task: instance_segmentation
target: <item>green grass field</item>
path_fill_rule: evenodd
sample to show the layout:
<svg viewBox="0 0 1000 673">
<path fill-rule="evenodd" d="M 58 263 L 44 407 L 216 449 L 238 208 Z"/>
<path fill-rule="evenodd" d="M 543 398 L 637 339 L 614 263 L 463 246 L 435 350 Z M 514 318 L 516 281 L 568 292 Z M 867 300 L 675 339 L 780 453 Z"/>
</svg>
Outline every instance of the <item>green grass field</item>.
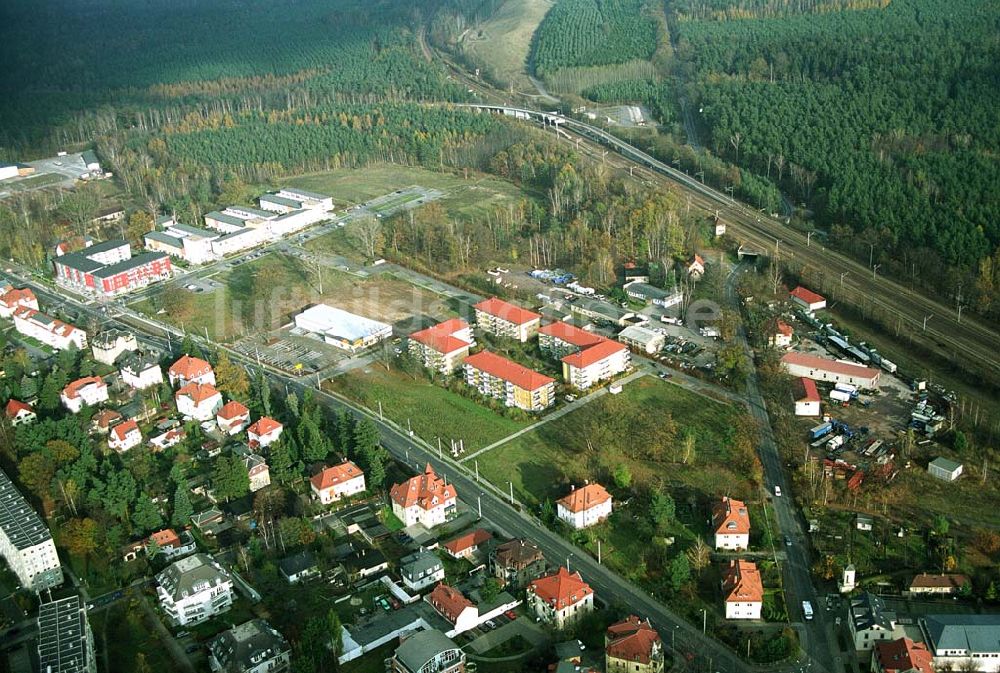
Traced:
<svg viewBox="0 0 1000 673">
<path fill-rule="evenodd" d="M 56 173 L 43 173 L 36 175 L 30 176 L 23 179 L 5 183 L 4 188 L 12 192 L 25 191 L 66 182 L 66 177 Z"/>
<path fill-rule="evenodd" d="M 532 38 L 539 24 L 553 3 L 548 0 L 506 0 L 494 14 L 479 26 L 479 30 L 467 32 L 461 44 L 464 54 L 481 68 L 486 76 L 499 84 L 527 92 L 535 92 L 526 75 L 527 64 Z"/>
<path fill-rule="evenodd" d="M 413 379 L 409 375 L 395 371 L 388 372 L 382 367 L 373 365 L 363 370 L 355 370 L 326 382 L 328 388 L 377 412 L 380 401 L 384 415 L 406 429 L 408 419 L 415 434 L 434 445 L 440 436 L 447 448 L 450 439 L 463 440 L 467 451 L 484 447 L 523 428 L 527 424 L 500 415 L 470 399 L 463 397 L 425 379 Z"/>
</svg>

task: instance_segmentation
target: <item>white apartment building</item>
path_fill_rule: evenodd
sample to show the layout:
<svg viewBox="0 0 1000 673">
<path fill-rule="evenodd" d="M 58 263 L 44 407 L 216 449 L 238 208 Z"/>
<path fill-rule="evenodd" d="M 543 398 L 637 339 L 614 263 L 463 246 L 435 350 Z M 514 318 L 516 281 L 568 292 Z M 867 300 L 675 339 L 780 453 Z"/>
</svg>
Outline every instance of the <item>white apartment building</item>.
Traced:
<svg viewBox="0 0 1000 673">
<path fill-rule="evenodd" d="M 109 399 L 107 386 L 101 377 L 92 376 L 82 378 L 72 382 L 65 387 L 61 394 L 61 400 L 65 407 L 74 414 L 80 412 L 84 406 L 92 406 Z"/>
<path fill-rule="evenodd" d="M 630 367 L 631 357 L 628 347 L 621 343 L 610 340 L 604 340 L 598 344 L 566 356 L 562 358 L 564 380 L 576 388 L 584 390 L 625 371 Z"/>
<path fill-rule="evenodd" d="M 457 369 L 468 355 L 470 349 L 475 343 L 471 327 L 462 319 L 451 319 L 425 329 L 410 334 L 408 342 L 409 353 L 427 368 L 448 375 Z"/>
<path fill-rule="evenodd" d="M 500 336 L 515 339 L 521 342 L 526 342 L 539 331 L 541 318 L 539 314 L 524 309 L 495 297 L 493 297 L 474 305 L 477 327 L 487 332 Z"/>
<path fill-rule="evenodd" d="M 14 311 L 14 322 L 15 328 L 19 333 L 37 340 L 56 350 L 64 350 L 74 347 L 81 350 L 87 347 L 87 336 L 84 331 L 72 325 L 51 317 L 34 309 L 21 307 Z"/>
<path fill-rule="evenodd" d="M 125 358 L 120 371 L 124 383 L 137 391 L 161 384 L 164 380 L 162 372 L 157 358 L 150 353 L 132 353 Z"/>
<path fill-rule="evenodd" d="M 209 554 L 197 553 L 173 563 L 156 576 L 158 597 L 161 606 L 171 623 L 177 626 L 194 625 L 205 621 L 211 617 L 228 611 L 232 604 L 233 583 L 230 575 Z"/>
<path fill-rule="evenodd" d="M 0 293 L 0 317 L 8 319 L 13 317 L 14 312 L 19 308 L 23 307 L 35 310 L 39 310 L 39 305 L 36 297 L 30 288 L 19 289 L 13 288 L 8 288 Z"/>
<path fill-rule="evenodd" d="M 22 586 L 38 593 L 46 589 L 62 585 L 63 574 L 56 549 L 49 530 L 2 470 L 0 470 L 0 553 Z"/>
</svg>

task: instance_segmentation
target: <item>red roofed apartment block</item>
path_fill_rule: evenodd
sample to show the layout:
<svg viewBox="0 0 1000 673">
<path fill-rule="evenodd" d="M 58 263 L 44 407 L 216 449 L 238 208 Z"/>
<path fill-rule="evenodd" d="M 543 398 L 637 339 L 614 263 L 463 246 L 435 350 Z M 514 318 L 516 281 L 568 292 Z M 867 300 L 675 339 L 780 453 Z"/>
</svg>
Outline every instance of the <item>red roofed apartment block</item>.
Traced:
<svg viewBox="0 0 1000 673">
<path fill-rule="evenodd" d="M 240 432 L 249 424 L 250 412 L 246 406 L 234 400 L 232 400 L 220 408 L 216 415 L 216 421 L 220 431 L 226 434 L 234 435 Z"/>
<path fill-rule="evenodd" d="M 715 549 L 736 550 L 744 550 L 749 548 L 750 522 L 748 510 L 744 502 L 727 497 L 724 497 L 714 505 L 712 521 L 715 534 Z"/>
<path fill-rule="evenodd" d="M 824 297 L 801 286 L 798 286 L 790 292 L 792 302 L 810 312 L 820 310 L 826 307 L 826 301 Z"/>
<path fill-rule="evenodd" d="M 512 338 L 522 342 L 526 342 L 539 331 L 541 316 L 531 311 L 524 309 L 495 297 L 483 301 L 475 305 L 476 324 L 480 329 L 498 336 Z"/>
<path fill-rule="evenodd" d="M 605 635 L 606 673 L 662 673 L 664 668 L 664 660 L 663 643 L 657 631 L 653 628 L 648 620 L 643 621 L 634 614 L 621 621 L 608 627 Z"/>
<path fill-rule="evenodd" d="M 283 425 L 275 420 L 268 417 L 262 417 L 248 427 L 247 431 L 248 435 L 248 441 L 250 448 L 266 447 L 278 440 L 283 430 Z"/>
<path fill-rule="evenodd" d="M 539 331 L 539 345 L 542 351 L 552 357 L 560 359 L 563 365 L 563 379 L 578 389 L 586 389 L 602 380 L 609 378 L 628 369 L 630 365 L 630 352 L 624 344 L 576 327 L 565 322 L 560 321 L 543 326 Z"/>
<path fill-rule="evenodd" d="M 344 498 L 363 492 L 366 488 L 365 477 L 364 473 L 357 465 L 350 461 L 346 461 L 341 464 L 325 468 L 310 479 L 312 493 L 324 505 L 330 504 Z"/>
<path fill-rule="evenodd" d="M 593 610 L 594 592 L 578 572 L 571 572 L 561 566 L 555 573 L 535 579 L 529 583 L 526 593 L 527 603 L 532 612 L 540 619 L 561 629 Z"/>
<path fill-rule="evenodd" d="M 189 383 L 199 383 L 214 386 L 216 382 L 213 368 L 207 361 L 187 355 L 183 355 L 168 370 L 169 381 L 172 386 L 183 386 Z"/>
<path fill-rule="evenodd" d="M 469 558 L 479 549 L 479 546 L 492 539 L 492 534 L 488 531 L 480 528 L 446 542 L 442 546 L 449 555 L 456 559 Z"/>
<path fill-rule="evenodd" d="M 16 426 L 33 422 L 37 419 L 37 415 L 32 406 L 18 400 L 10 399 L 5 408 L 5 414 L 12 426 Z"/>
<path fill-rule="evenodd" d="M 129 419 L 124 422 L 117 425 L 111 428 L 109 433 L 108 442 L 108 447 L 121 453 L 141 444 L 143 439 L 141 431 L 134 419 Z"/>
<path fill-rule="evenodd" d="M 74 347 L 81 350 L 87 347 L 87 336 L 85 331 L 34 309 L 23 306 L 19 306 L 13 314 L 15 328 L 18 333 L 31 337 L 57 350 L 64 350 Z"/>
<path fill-rule="evenodd" d="M 424 367 L 434 370 L 446 375 L 451 374 L 461 363 L 468 354 L 470 349 L 475 343 L 471 328 L 463 319 L 450 319 L 429 328 L 415 332 L 410 335 L 408 349 L 411 355 L 421 361 Z"/>
<path fill-rule="evenodd" d="M 445 522 L 454 516 L 457 505 L 457 493 L 454 484 L 446 484 L 445 480 L 438 477 L 431 466 L 427 464 L 425 472 L 391 488 L 390 495 L 394 515 L 406 526 L 418 523 L 429 529 Z"/>
<path fill-rule="evenodd" d="M 609 517 L 612 511 L 612 497 L 604 487 L 596 483 L 586 485 L 579 489 L 572 487 L 569 494 L 557 501 L 557 517 L 575 529 L 581 529 L 600 523 Z"/>
<path fill-rule="evenodd" d="M 15 288 L 9 289 L 0 296 L 0 317 L 7 319 L 11 319 L 18 308 L 23 307 L 37 311 L 39 307 L 38 301 L 33 292 L 30 288 L 19 289 Z"/>
<path fill-rule="evenodd" d="M 488 397 L 502 400 L 506 406 L 519 408 L 528 411 L 538 411 L 550 407 L 555 401 L 554 379 L 534 371 L 512 361 L 488 351 L 483 351 L 465 358 L 466 383 Z"/>
<path fill-rule="evenodd" d="M 723 572 L 722 590 L 725 597 L 726 619 L 760 619 L 763 597 L 763 590 L 762 581 L 756 565 L 752 562 L 741 560 L 731 560 Z"/>
</svg>

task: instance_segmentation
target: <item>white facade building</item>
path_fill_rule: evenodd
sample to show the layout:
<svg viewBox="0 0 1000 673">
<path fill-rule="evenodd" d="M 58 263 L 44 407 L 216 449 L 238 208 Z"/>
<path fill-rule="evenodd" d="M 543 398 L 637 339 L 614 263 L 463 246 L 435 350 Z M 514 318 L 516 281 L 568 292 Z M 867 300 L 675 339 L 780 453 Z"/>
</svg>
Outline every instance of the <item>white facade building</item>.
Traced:
<svg viewBox="0 0 1000 673">
<path fill-rule="evenodd" d="M 80 412 L 84 406 L 92 406 L 109 399 L 107 386 L 101 377 L 92 376 L 79 379 L 68 384 L 63 390 L 60 397 L 63 404 L 68 410 L 75 414 Z"/>
<path fill-rule="evenodd" d="M 138 343 L 135 334 L 121 330 L 113 329 L 99 333 L 92 341 L 92 350 L 94 359 L 103 364 L 113 366 L 119 357 L 124 353 L 138 350 Z"/>
<path fill-rule="evenodd" d="M 181 388 L 174 396 L 178 411 L 183 415 L 199 421 L 214 420 L 217 411 L 222 407 L 222 395 L 212 385 L 191 383 Z"/>
<path fill-rule="evenodd" d="M 156 357 L 146 353 L 135 353 L 125 357 L 120 371 L 123 382 L 136 390 L 140 390 L 161 384 L 164 380 L 161 368 Z"/>
<path fill-rule="evenodd" d="M 429 529 L 446 522 L 454 516 L 457 508 L 457 492 L 453 484 L 446 484 L 444 480 L 436 475 L 432 467 L 428 463 L 424 473 L 416 476 L 400 484 L 394 485 L 390 492 L 393 513 L 407 526 L 419 523 Z"/>
<path fill-rule="evenodd" d="M 37 340 L 56 350 L 66 350 L 74 347 L 81 350 L 87 347 L 87 336 L 84 331 L 72 325 L 63 322 L 31 308 L 21 307 L 14 312 L 14 322 L 15 328 L 19 333 Z"/>
<path fill-rule="evenodd" d="M 177 626 L 194 625 L 205 621 L 211 617 L 228 611 L 232 604 L 233 582 L 228 572 L 224 569 L 209 555 L 201 552 L 177 561 L 166 568 L 157 576 L 157 592 L 160 604 L 171 623 Z"/>
<path fill-rule="evenodd" d="M 16 488 L 4 472 L 0 469 L 0 553 L 22 586 L 38 593 L 46 589 L 62 585 L 63 574 L 56 549 L 49 530 L 35 511 Z"/>
<path fill-rule="evenodd" d="M 327 467 L 310 479 L 311 491 L 321 504 L 326 505 L 365 491 L 366 485 L 364 472 L 357 465 L 350 461 L 346 461 L 338 465 Z"/>
<path fill-rule="evenodd" d="M 322 336 L 325 342 L 347 351 L 355 352 L 375 344 L 392 336 L 392 326 L 381 322 L 347 312 L 341 309 L 318 303 L 295 316 L 295 324 L 298 329 Z"/>
<path fill-rule="evenodd" d="M 600 523 L 608 518 L 612 511 L 612 497 L 604 487 L 595 483 L 586 485 L 578 489 L 574 488 L 568 495 L 557 501 L 557 516 L 574 529 L 581 529 Z"/>
</svg>

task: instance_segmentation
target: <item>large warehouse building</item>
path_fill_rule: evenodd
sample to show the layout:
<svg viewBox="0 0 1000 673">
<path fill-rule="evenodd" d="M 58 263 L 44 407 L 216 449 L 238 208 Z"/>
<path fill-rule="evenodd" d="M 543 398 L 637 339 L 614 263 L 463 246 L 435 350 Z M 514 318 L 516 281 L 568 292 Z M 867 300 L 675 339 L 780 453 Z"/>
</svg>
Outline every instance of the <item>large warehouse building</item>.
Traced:
<svg viewBox="0 0 1000 673">
<path fill-rule="evenodd" d="M 867 389 L 876 388 L 880 378 L 879 370 L 848 362 L 828 359 L 798 352 L 791 352 L 786 354 L 780 359 L 784 369 L 791 375 L 819 381 L 838 383 L 847 383 Z"/>
<path fill-rule="evenodd" d="M 355 352 L 373 345 L 391 336 L 392 332 L 391 325 L 353 314 L 341 309 L 322 304 L 318 304 L 307 309 L 295 317 L 295 327 L 305 331 L 321 335 L 327 343 L 351 352 Z"/>
</svg>

